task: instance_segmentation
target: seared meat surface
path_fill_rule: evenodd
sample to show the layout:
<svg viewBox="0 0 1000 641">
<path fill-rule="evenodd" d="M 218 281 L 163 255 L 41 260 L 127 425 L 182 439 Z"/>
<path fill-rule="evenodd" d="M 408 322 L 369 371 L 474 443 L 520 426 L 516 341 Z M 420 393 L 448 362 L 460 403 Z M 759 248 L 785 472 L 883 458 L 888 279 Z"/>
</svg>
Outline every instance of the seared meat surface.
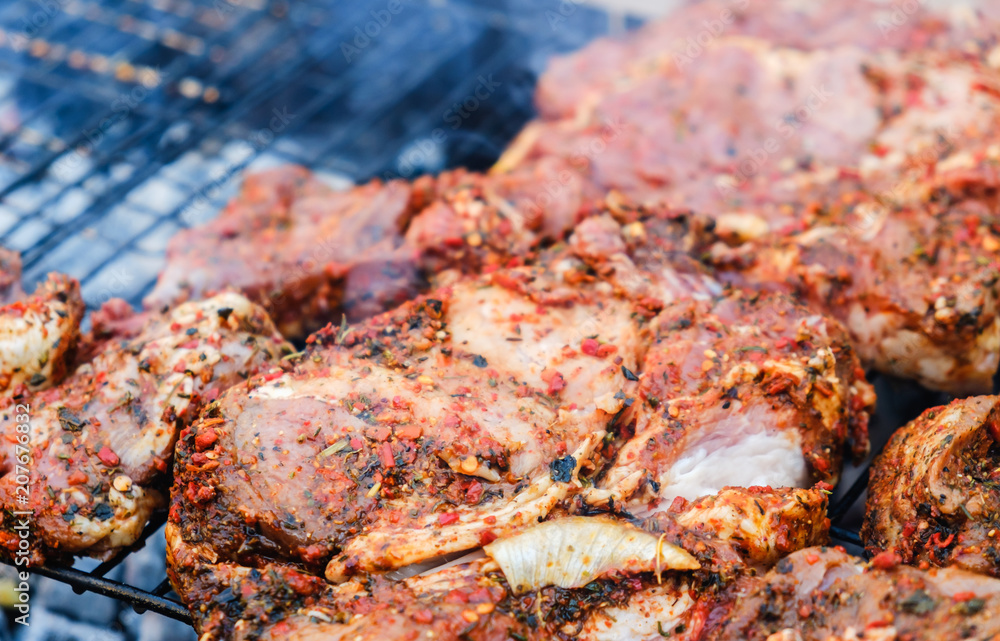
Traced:
<svg viewBox="0 0 1000 641">
<path fill-rule="evenodd" d="M 624 38 L 598 40 L 580 51 L 553 59 L 540 79 L 536 95 L 536 104 L 544 119 L 569 118 L 601 97 L 627 89 L 647 77 L 665 71 L 672 63 L 692 76 L 707 68 L 701 56 L 707 46 L 720 37 L 757 38 L 781 47 L 804 50 L 831 49 L 845 44 L 866 51 L 882 49 L 907 49 L 925 47 L 930 43 L 957 41 L 962 34 L 957 25 L 944 25 L 941 16 L 932 14 L 922 5 L 906 6 L 906 20 L 901 21 L 892 11 L 899 8 L 865 0 L 847 0 L 835 3 L 806 3 L 784 0 L 759 5 L 748 0 L 705 0 L 686 3 L 671 12 L 668 19 L 653 21 Z M 970 26 L 980 22 L 975 15 L 965 16 Z"/>
<path fill-rule="evenodd" d="M 0 307 L 0 396 L 14 397 L 22 401 L 29 392 L 45 389 L 60 382 L 72 368 L 79 336 L 79 329 L 84 310 L 78 281 L 66 276 L 54 273 L 30 295 L 20 294 L 18 298 Z"/>
<path fill-rule="evenodd" d="M 411 187 L 404 182 L 372 183 L 345 191 L 336 191 L 300 167 L 293 166 L 248 176 L 238 196 L 210 223 L 177 233 L 168 246 L 167 266 L 144 304 L 153 309 L 187 300 L 195 300 L 233 286 L 270 311 L 280 330 L 288 337 L 301 336 L 322 326 L 342 311 L 361 316 L 366 306 L 374 305 L 377 310 L 409 298 L 414 292 L 413 257 L 400 249 L 402 231 L 410 214 Z M 341 306 L 346 295 L 358 309 Z"/>
<path fill-rule="evenodd" d="M 186 540 L 211 542 L 225 556 L 238 559 L 279 552 L 339 582 L 356 573 L 390 569 L 478 546 L 544 516 L 579 485 L 577 473 L 593 456 L 613 415 L 625 406 L 631 384 L 624 372 L 637 369 L 641 347 L 630 303 L 595 285 L 566 283 L 586 276 L 569 258 L 552 266 L 559 274 L 523 268 L 462 281 L 353 329 L 331 327 L 311 337 L 312 345 L 293 372 L 271 381 L 256 380 L 225 395 L 200 423 L 182 435 L 175 473 L 175 520 Z M 608 346 L 598 354 L 581 351 L 590 317 L 602 320 L 598 333 Z"/>
<path fill-rule="evenodd" d="M 710 301 L 687 301 L 670 304 L 651 323 L 652 342 L 642 364 L 634 411 L 634 433 L 615 455 L 615 462 L 599 481 L 597 496 L 607 493 L 617 501 L 626 500 L 630 510 L 663 509 L 676 497 L 692 498 L 717 491 L 723 485 L 803 486 L 818 480 L 836 483 L 846 444 L 857 459 L 867 453 L 867 420 L 875 399 L 841 326 L 821 316 L 813 316 L 786 298 L 778 296 L 751 297 L 739 294 Z"/>
<path fill-rule="evenodd" d="M 1000 230 L 994 202 L 974 197 L 956 202 L 952 195 L 914 205 L 884 204 L 865 194 L 854 194 L 818 218 L 809 230 L 774 239 L 763 239 L 732 249 L 718 244 L 711 250 L 719 279 L 750 289 L 777 289 L 797 294 L 814 307 L 844 323 L 862 360 L 879 370 L 915 380 L 928 387 L 958 394 L 989 392 L 1000 357 L 1000 253 Z"/>
<path fill-rule="evenodd" d="M 217 557 L 214 548 L 184 539 L 181 523 L 168 523 L 168 555 L 171 579 L 184 600 L 205 605 L 192 611 L 203 639 L 339 639 L 386 640 L 422 638 L 499 640 L 504 639 L 659 639 L 668 630 L 681 639 L 699 639 L 713 605 L 736 578 L 773 564 L 774 550 L 762 543 L 746 548 L 746 541 L 784 541 L 783 553 L 825 541 L 825 496 L 818 490 L 730 489 L 719 495 L 687 503 L 640 526 L 665 548 L 676 546 L 698 559 L 698 571 L 627 571 L 591 581 L 583 588 L 560 588 L 541 582 L 525 593 L 515 594 L 495 560 L 481 555 L 398 582 L 376 575 L 333 585 L 303 570 L 302 565 L 260 556 L 247 566 Z M 605 516 L 567 518 L 557 513 L 539 527 L 555 527 L 584 518 L 634 527 L 623 520 Z M 584 545 L 560 548 L 566 565 L 578 563 L 595 549 Z"/>
<path fill-rule="evenodd" d="M 997 485 L 1000 450 L 1000 397 L 984 396 L 958 400 L 946 406 L 932 408 L 899 430 L 873 464 L 865 519 L 862 534 L 867 550 L 873 554 L 887 552 L 898 555 L 904 563 L 959 567 L 979 573 L 1000 577 L 1000 549 L 996 543 L 1000 523 L 1000 490 Z"/>
<path fill-rule="evenodd" d="M 813 479 L 835 479 L 848 437 L 863 452 L 871 394 L 855 359 L 843 342 L 843 329 L 782 298 L 753 300 L 734 293 L 730 298 L 682 251 L 681 269 L 670 268 L 673 249 L 687 243 L 683 224 L 663 213 L 621 224 L 607 213 L 582 240 L 536 254 L 528 265 L 488 269 L 477 277 L 441 273 L 436 291 L 356 326 L 332 325 L 309 338 L 309 347 L 289 373 L 271 380 L 256 378 L 225 393 L 179 440 L 169 525 L 174 580 L 189 603 L 204 601 L 199 590 L 222 591 L 233 576 L 260 582 L 264 567 L 307 573 L 300 594 L 347 590 L 361 579 L 518 536 L 553 512 L 630 505 L 666 514 L 673 498 L 718 491 L 735 479 L 721 469 L 700 471 L 701 479 L 676 492 L 670 464 L 688 457 L 698 460 L 765 436 L 793 455 L 794 475 L 779 467 L 736 482 L 810 484 Z M 781 510 L 801 516 L 802 539 L 787 532 L 743 545 L 763 561 L 819 535 L 826 520 L 809 508 L 787 504 Z M 754 541 L 755 515 L 726 508 L 728 497 L 699 504 L 712 519 L 728 520 L 732 537 Z M 717 418 L 699 421 L 694 410 L 675 421 L 669 402 L 672 394 L 681 407 L 698 393 L 711 388 L 697 409 Z M 713 345 L 721 350 L 717 370 L 702 367 Z M 686 350 L 699 356 L 693 366 L 673 367 Z M 232 616 L 220 611 L 211 625 L 233 626 Z M 732 320 L 742 314 L 754 319 L 741 329 Z M 628 222 L 637 213 L 618 209 L 617 215 Z M 762 380 L 770 396 L 753 391 Z M 655 474 L 633 473 L 644 464 Z"/>
<path fill-rule="evenodd" d="M 875 639 L 881 640 L 944 641 L 964 639 L 990 640 L 1000 635 L 1000 581 L 952 568 L 926 571 L 895 565 L 893 559 L 880 554 L 869 567 L 862 560 L 832 548 L 812 548 L 799 551 L 782 560 L 765 576 L 744 581 L 730 592 L 734 600 L 731 607 L 721 607 L 712 613 L 713 621 L 705 638 L 712 641 L 817 641 Z"/>
<path fill-rule="evenodd" d="M 165 504 L 164 484 L 178 430 L 193 421 L 203 407 L 231 385 L 276 366 L 287 347 L 262 309 L 236 293 L 225 293 L 204 301 L 181 305 L 165 314 L 148 314 L 136 336 L 106 339 L 92 360 L 82 364 L 59 386 L 19 399 L 16 406 L 9 398 L 0 412 L 0 428 L 9 444 L 19 443 L 21 404 L 30 405 L 30 430 L 15 456 L 14 446 L 1 454 L 0 500 L 5 511 L 0 528 L 1 552 L 12 556 L 18 548 L 17 519 L 11 511 L 32 510 L 32 563 L 78 553 L 101 556 L 135 541 L 153 510 Z M 28 504 L 19 501 L 18 462 L 22 454 L 30 454 Z"/>
<path fill-rule="evenodd" d="M 460 170 L 413 181 L 373 182 L 338 192 L 299 167 L 288 167 L 248 176 L 239 195 L 213 221 L 177 234 L 168 247 L 167 266 L 145 304 L 151 308 L 196 299 L 229 287 L 239 289 L 270 312 L 287 338 L 301 338 L 344 315 L 353 322 L 398 305 L 426 289 L 423 275 L 453 266 L 473 270 L 525 253 L 545 238 L 559 238 L 573 225 L 579 212 L 586 209 L 580 197 L 568 191 L 558 199 L 538 200 L 541 185 L 551 179 L 543 163 L 496 179 Z"/>
</svg>

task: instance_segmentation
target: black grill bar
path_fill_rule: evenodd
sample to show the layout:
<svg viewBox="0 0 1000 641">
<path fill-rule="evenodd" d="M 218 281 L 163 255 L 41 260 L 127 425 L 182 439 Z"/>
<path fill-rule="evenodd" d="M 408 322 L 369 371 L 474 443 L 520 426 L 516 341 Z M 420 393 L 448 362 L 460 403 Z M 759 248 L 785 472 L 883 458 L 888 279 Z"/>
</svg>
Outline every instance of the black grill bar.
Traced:
<svg viewBox="0 0 1000 641">
<path fill-rule="evenodd" d="M 152 611 L 182 622 L 190 623 L 191 619 L 187 609 L 179 602 L 122 583 L 69 567 L 55 566 L 41 566 L 30 568 L 32 573 L 53 579 L 69 585 L 77 592 L 89 591 L 128 603 L 138 613 Z"/>
</svg>

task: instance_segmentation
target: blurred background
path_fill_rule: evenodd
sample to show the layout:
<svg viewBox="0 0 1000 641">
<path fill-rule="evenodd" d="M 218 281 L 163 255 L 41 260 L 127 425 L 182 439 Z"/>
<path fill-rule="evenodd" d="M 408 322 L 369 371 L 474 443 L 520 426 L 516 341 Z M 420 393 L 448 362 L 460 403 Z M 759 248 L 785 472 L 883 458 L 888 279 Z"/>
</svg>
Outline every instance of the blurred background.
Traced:
<svg viewBox="0 0 1000 641">
<path fill-rule="evenodd" d="M 0 245 L 22 252 L 28 291 L 55 268 L 80 280 L 87 305 L 92 309 L 114 296 L 138 303 L 161 269 L 166 242 L 178 230 L 211 219 L 239 186 L 244 170 L 292 162 L 306 164 L 336 185 L 378 177 L 409 177 L 457 166 L 485 169 L 533 113 L 531 92 L 549 57 L 577 49 L 596 37 L 637 27 L 645 17 L 664 13 L 673 3 L 647 0 L 354 0 L 273 1 L 269 0 L 5 0 L 0 3 Z M 182 640 L 196 637 L 186 624 L 152 613 L 138 614 L 122 602 L 88 592 L 77 595 L 67 584 L 33 577 L 30 628 L 0 620 L 0 641 Z M 145 547 L 106 572 L 108 578 L 151 591 L 164 580 L 164 541 L 160 532 Z M 12 584 L 0 581 L 0 605 L 13 603 Z M 81 559 L 76 567 L 90 571 L 99 563 Z"/>
</svg>

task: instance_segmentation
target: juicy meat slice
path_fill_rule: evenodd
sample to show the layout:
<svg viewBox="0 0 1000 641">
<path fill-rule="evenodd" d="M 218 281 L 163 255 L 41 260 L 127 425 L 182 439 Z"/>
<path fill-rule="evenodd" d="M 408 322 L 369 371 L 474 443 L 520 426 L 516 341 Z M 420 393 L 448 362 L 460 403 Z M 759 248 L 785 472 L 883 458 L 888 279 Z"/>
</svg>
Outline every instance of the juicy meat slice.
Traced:
<svg viewBox="0 0 1000 641">
<path fill-rule="evenodd" d="M 640 347 L 631 302 L 612 295 L 610 287 L 586 283 L 586 269 L 568 255 L 545 267 L 504 270 L 454 284 L 356 328 L 330 327 L 310 338 L 312 345 L 293 372 L 271 381 L 258 381 L 233 389 L 197 425 L 183 433 L 178 449 L 172 517 L 185 541 L 211 545 L 219 558 L 246 561 L 264 554 L 302 563 L 333 581 L 344 581 L 353 574 L 389 570 L 453 552 L 471 549 L 541 518 L 579 485 L 577 475 L 603 438 L 607 423 L 624 405 L 630 383 L 623 372 L 637 367 Z M 599 334 L 607 349 L 586 353 L 580 348 L 590 334 Z M 203 465 L 204 456 L 222 465 Z"/>
<path fill-rule="evenodd" d="M 718 491 L 724 485 L 804 486 L 816 481 L 836 482 L 845 448 L 856 458 L 867 453 L 867 421 L 875 399 L 841 326 L 834 321 L 812 313 L 785 297 L 735 294 L 707 301 L 680 301 L 667 306 L 650 324 L 652 341 L 642 364 L 635 401 L 630 410 L 635 427 L 624 431 L 621 444 L 613 443 L 615 463 L 599 479 L 591 499 L 625 501 L 632 511 L 665 509 L 675 497 L 691 498 Z"/>
<path fill-rule="evenodd" d="M 79 336 L 79 328 L 85 309 L 78 282 L 70 277 L 54 273 L 30 295 L 23 295 L 17 300 L 0 307 L 0 395 L 24 398 L 28 393 L 50 387 L 60 382 L 72 367 Z"/>
<path fill-rule="evenodd" d="M 826 541 L 825 495 L 817 490 L 732 489 L 717 497 L 705 497 L 641 525 L 643 529 L 689 551 L 699 559 L 702 569 L 692 573 L 627 573 L 590 582 L 585 588 L 566 589 L 548 586 L 515 596 L 497 564 L 481 555 L 456 562 L 398 582 L 381 576 L 360 577 L 334 586 L 292 564 L 263 557 L 249 567 L 216 558 L 209 547 L 184 539 L 181 525 L 171 520 L 167 531 L 169 571 L 172 583 L 189 604 L 202 639 L 342 639 L 383 640 L 433 638 L 442 640 L 475 639 L 660 639 L 660 630 L 689 630 L 695 639 L 705 625 L 709 610 L 733 578 L 771 565 L 771 553 L 743 555 L 744 515 L 753 514 L 762 541 L 786 537 L 790 550 Z M 556 523 L 562 513 L 550 517 Z"/>
<path fill-rule="evenodd" d="M 710 641 L 818 641 L 866 639 L 909 639 L 915 641 L 946 641 L 964 639 L 990 639 L 1000 635 L 1000 581 L 951 568 L 922 571 L 907 566 L 894 566 L 891 558 L 879 555 L 869 567 L 863 560 L 831 548 L 811 548 L 796 552 L 781 561 L 765 576 L 744 581 L 730 592 L 733 602 L 730 608 L 721 607 L 713 613 L 714 623 L 704 638 Z"/>
<path fill-rule="evenodd" d="M 401 304 L 427 288 L 422 274 L 457 267 L 473 273 L 529 251 L 545 238 L 560 238 L 588 208 L 579 193 L 566 188 L 555 199 L 542 189 L 558 173 L 544 163 L 504 176 L 490 177 L 459 170 L 414 181 L 372 182 L 339 192 L 329 187 L 300 167 L 288 167 L 248 176 L 239 195 L 212 222 L 178 233 L 170 242 L 166 268 L 145 303 L 150 308 L 201 297 L 229 287 L 238 289 L 270 311 L 283 335 L 300 338 L 345 314 L 353 322 Z"/>
<path fill-rule="evenodd" d="M 7 402 L 0 412 L 0 429 L 8 442 L 21 445 L 3 452 L 0 501 L 6 511 L 0 526 L 0 543 L 9 559 L 18 551 L 17 520 L 9 512 L 20 510 L 33 511 L 31 562 L 78 553 L 101 557 L 136 540 L 152 511 L 164 505 L 163 487 L 178 431 L 196 418 L 201 409 L 229 386 L 276 365 L 288 348 L 262 309 L 231 291 L 197 303 L 185 303 L 165 314 L 149 314 L 136 337 L 107 341 L 91 361 L 83 364 L 61 385 L 20 400 L 24 405 Z M 18 466 L 22 454 L 31 454 L 29 503 L 19 503 Z M 22 414 L 30 417 L 28 432 L 24 432 Z"/>
<path fill-rule="evenodd" d="M 953 565 L 971 571 L 1000 577 L 1000 551 L 995 540 L 1000 523 L 1000 489 L 996 486 L 1000 439 L 1000 397 L 984 396 L 953 401 L 950 405 L 930 409 L 895 433 L 889 443 L 873 464 L 862 537 L 870 553 L 892 552 L 906 563 L 915 564 L 924 562 L 937 566 Z"/>
<path fill-rule="evenodd" d="M 906 19 L 901 21 L 892 11 L 898 8 L 864 0 L 829 3 L 805 3 L 789 0 L 758 5 L 745 0 L 711 0 L 687 3 L 661 20 L 653 21 L 622 39 L 600 39 L 575 53 L 552 59 L 537 85 L 536 105 L 545 119 L 568 118 L 600 97 L 618 92 L 674 64 L 690 74 L 704 73 L 706 65 L 701 57 L 706 46 L 719 37 L 750 37 L 765 40 L 778 46 L 804 50 L 820 50 L 849 45 L 865 50 L 922 47 L 943 29 L 940 18 L 931 14 L 923 6 L 907 7 Z"/>
<path fill-rule="evenodd" d="M 847 197 L 804 232 L 747 244 L 734 250 L 717 245 L 712 249 L 719 279 L 752 289 L 772 288 L 796 293 L 818 310 L 843 322 L 862 361 L 878 370 L 917 381 L 930 388 L 961 394 L 989 392 L 1000 360 L 1000 259 L 1000 229 L 992 202 L 972 197 L 958 201 L 947 195 L 915 205 L 889 203 L 860 192 Z"/>
<path fill-rule="evenodd" d="M 167 265 L 145 303 L 149 309 L 201 298 L 229 288 L 237 288 L 268 310 L 286 337 L 304 336 L 344 312 L 358 318 L 413 296 L 415 277 L 413 259 L 401 248 L 402 232 L 410 214 L 411 186 L 401 181 L 373 182 L 341 192 L 333 189 L 301 167 L 291 166 L 248 176 L 238 196 L 212 222 L 177 233 L 168 246 Z"/>
</svg>

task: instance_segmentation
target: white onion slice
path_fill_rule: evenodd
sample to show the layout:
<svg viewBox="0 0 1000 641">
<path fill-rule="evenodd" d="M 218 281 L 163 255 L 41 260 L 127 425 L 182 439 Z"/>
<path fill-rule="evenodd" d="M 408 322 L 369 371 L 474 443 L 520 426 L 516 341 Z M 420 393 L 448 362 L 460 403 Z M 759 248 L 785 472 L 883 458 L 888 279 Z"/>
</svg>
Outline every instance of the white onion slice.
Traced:
<svg viewBox="0 0 1000 641">
<path fill-rule="evenodd" d="M 699 569 L 700 565 L 695 558 L 677 546 L 664 542 L 662 538 L 626 524 L 599 517 L 570 517 L 546 522 L 514 536 L 490 543 L 483 549 L 501 568 L 512 590 L 518 594 L 553 585 L 565 588 L 581 587 L 612 572 L 633 573 L 650 571 Z"/>
</svg>

